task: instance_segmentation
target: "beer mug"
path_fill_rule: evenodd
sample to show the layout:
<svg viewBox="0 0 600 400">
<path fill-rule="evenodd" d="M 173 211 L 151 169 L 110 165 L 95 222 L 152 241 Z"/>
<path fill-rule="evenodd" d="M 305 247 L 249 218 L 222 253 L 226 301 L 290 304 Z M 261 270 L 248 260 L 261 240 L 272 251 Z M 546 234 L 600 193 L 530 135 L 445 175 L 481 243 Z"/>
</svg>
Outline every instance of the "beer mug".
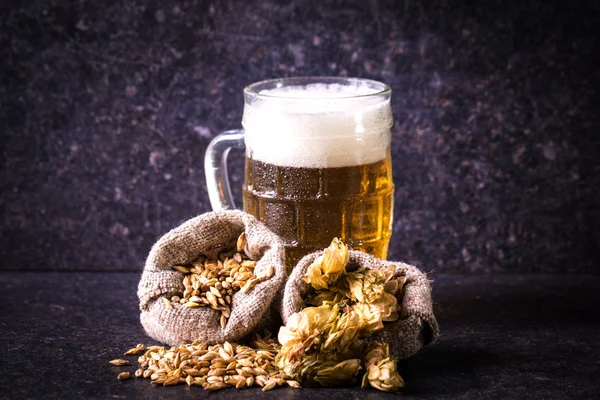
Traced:
<svg viewBox="0 0 600 400">
<path fill-rule="evenodd" d="M 365 79 L 324 77 L 305 77 L 268 80 L 252 84 L 244 89 L 243 129 L 224 132 L 213 139 L 206 151 L 205 172 L 210 202 L 214 210 L 235 208 L 227 175 L 226 159 L 230 148 L 245 148 L 245 179 L 243 185 L 243 210 L 259 219 L 282 238 L 286 247 L 286 261 L 288 268 L 293 267 L 302 256 L 328 246 L 334 237 L 340 238 L 352 248 L 365 251 L 382 259 L 386 258 L 392 227 L 394 191 L 390 153 L 391 129 L 393 121 L 390 103 L 391 89 L 383 83 Z"/>
</svg>

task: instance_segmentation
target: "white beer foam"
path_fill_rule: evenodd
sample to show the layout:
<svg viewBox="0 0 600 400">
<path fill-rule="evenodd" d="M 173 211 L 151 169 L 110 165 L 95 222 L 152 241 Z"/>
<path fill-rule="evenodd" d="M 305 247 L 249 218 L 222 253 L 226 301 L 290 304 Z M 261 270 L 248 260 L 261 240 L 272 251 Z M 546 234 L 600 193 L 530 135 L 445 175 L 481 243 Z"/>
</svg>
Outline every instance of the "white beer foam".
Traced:
<svg viewBox="0 0 600 400">
<path fill-rule="evenodd" d="M 273 89 L 265 89 L 259 92 L 262 95 L 266 95 L 274 97 L 299 98 L 330 99 L 352 97 L 371 94 L 376 92 L 375 89 L 365 86 L 351 86 L 336 84 L 315 83 L 315 84 L 291 86 L 287 86 Z"/>
<path fill-rule="evenodd" d="M 390 139 L 390 129 L 393 123 L 389 100 L 380 96 L 362 97 L 376 91 L 366 86 L 347 86 L 336 84 L 314 84 L 303 86 L 294 86 L 260 91 L 261 96 L 250 104 L 245 105 L 242 123 L 246 131 L 245 141 L 248 155 L 263 162 L 282 166 L 312 168 L 323 168 L 340 167 L 373 163 L 384 159 L 389 151 Z"/>
</svg>

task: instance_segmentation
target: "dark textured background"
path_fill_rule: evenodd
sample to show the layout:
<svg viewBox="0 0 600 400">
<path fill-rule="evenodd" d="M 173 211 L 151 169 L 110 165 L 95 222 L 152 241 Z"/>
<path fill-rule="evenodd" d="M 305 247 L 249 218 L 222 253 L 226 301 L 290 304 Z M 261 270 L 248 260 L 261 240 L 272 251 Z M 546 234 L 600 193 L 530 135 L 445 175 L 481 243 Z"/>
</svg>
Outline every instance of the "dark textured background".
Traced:
<svg viewBox="0 0 600 400">
<path fill-rule="evenodd" d="M 600 68 L 594 59 L 600 34 L 599 2 L 491 1 L 487 2 L 353 1 L 319 0 L 293 1 L 191 1 L 171 2 L 135 1 L 56 1 L 0 4 L 0 258 L 3 269 L 139 270 L 153 242 L 168 229 L 209 208 L 202 167 L 204 150 L 210 139 L 222 130 L 240 126 L 243 86 L 260 79 L 296 75 L 331 75 L 369 77 L 392 85 L 395 121 L 392 151 L 396 186 L 396 212 L 390 258 L 410 261 L 429 271 L 595 272 L 600 253 L 600 142 L 597 112 L 593 104 Z M 242 168 L 238 157 L 233 157 L 233 181 L 238 197 Z"/>
</svg>

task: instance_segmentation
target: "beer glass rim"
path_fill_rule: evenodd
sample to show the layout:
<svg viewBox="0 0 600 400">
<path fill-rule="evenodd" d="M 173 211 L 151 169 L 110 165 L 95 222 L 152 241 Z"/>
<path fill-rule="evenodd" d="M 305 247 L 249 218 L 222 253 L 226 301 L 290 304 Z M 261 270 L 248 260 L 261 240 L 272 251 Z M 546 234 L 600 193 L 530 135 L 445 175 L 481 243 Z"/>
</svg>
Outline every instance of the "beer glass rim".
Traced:
<svg viewBox="0 0 600 400">
<path fill-rule="evenodd" d="M 370 93 L 354 94 L 335 98 L 336 101 L 363 99 L 374 98 L 391 94 L 391 87 L 382 82 L 370 79 L 350 77 L 311 76 L 306 77 L 289 77 L 270 79 L 256 82 L 249 85 L 244 88 L 244 94 L 253 98 L 274 99 L 299 101 L 332 100 L 332 98 L 296 96 L 290 95 L 291 96 L 274 95 L 266 93 L 259 93 L 263 90 L 274 89 L 289 86 L 302 86 L 321 83 L 328 84 L 338 84 L 348 86 L 355 86 L 364 85 L 376 91 Z"/>
</svg>

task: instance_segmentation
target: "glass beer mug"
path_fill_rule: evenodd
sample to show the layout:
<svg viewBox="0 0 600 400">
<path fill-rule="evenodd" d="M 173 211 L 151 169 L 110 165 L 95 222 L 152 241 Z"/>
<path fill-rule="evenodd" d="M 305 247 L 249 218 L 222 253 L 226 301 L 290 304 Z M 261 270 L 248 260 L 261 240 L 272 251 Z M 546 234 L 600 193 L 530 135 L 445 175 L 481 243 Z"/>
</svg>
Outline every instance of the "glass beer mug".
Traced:
<svg viewBox="0 0 600 400">
<path fill-rule="evenodd" d="M 244 89 L 243 130 L 226 131 L 213 139 L 206 151 L 205 171 L 210 201 L 214 210 L 235 208 L 228 181 L 226 163 L 227 154 L 231 148 L 245 148 L 245 178 L 243 186 L 243 211 L 253 215 L 281 237 L 285 243 L 287 267 L 291 268 L 306 254 L 327 247 L 335 236 L 340 238 L 352 248 L 365 251 L 382 259 L 386 259 L 392 228 L 394 189 L 390 154 L 391 128 L 393 121 L 390 103 L 391 89 L 383 83 L 364 79 L 324 77 L 275 79 L 254 83 Z"/>
</svg>

